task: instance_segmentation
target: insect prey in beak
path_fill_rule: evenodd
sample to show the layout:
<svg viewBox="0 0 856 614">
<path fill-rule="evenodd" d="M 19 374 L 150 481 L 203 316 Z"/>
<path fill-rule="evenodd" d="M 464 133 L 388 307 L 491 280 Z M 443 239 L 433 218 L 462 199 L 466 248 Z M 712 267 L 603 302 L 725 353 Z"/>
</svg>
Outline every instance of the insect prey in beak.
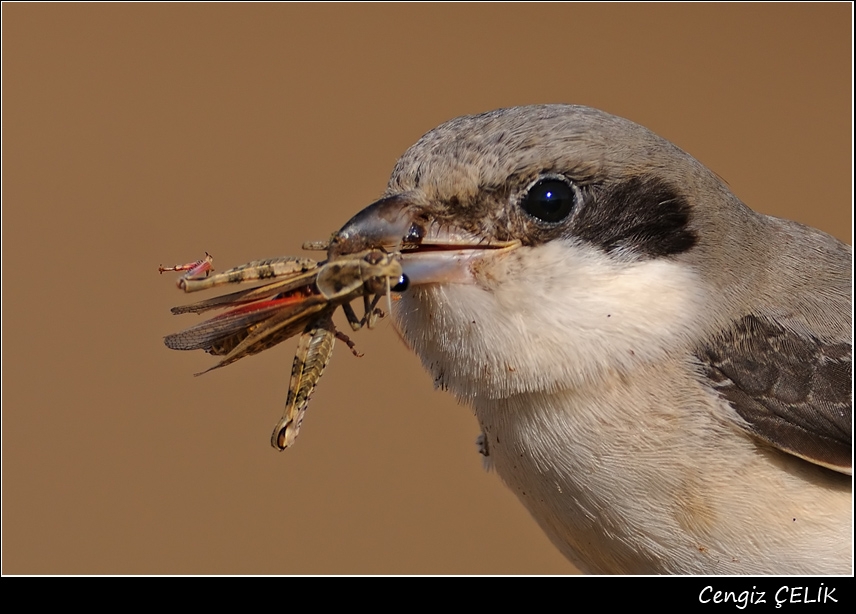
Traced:
<svg viewBox="0 0 856 614">
<path fill-rule="evenodd" d="M 198 313 L 219 309 L 227 310 L 201 323 L 163 338 L 168 348 L 179 350 L 202 350 L 220 358 L 219 362 L 199 375 L 268 349 L 296 335 L 301 335 L 292 369 L 285 410 L 271 437 L 272 446 L 281 451 L 294 442 L 310 398 L 330 358 L 336 338 L 342 339 L 358 357 L 351 340 L 335 328 L 331 316 L 340 305 L 352 329 L 372 328 L 384 313 L 376 306 L 384 295 L 389 302 L 390 287 L 399 283 L 402 273 L 398 255 L 372 249 L 322 262 L 307 258 L 285 257 L 254 261 L 216 274 L 209 274 L 213 269 L 210 255 L 196 262 L 172 267 L 159 267 L 159 271 L 188 271 L 177 280 L 178 287 L 186 292 L 195 292 L 231 284 L 266 283 L 171 309 L 173 314 Z M 363 315 L 358 317 L 351 304 L 356 299 L 363 299 Z"/>
</svg>

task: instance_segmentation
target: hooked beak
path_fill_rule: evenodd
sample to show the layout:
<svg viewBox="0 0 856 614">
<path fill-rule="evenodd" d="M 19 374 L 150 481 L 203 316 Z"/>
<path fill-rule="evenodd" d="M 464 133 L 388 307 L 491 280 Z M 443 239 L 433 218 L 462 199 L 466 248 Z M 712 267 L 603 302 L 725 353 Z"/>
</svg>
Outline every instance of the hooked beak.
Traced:
<svg viewBox="0 0 856 614">
<path fill-rule="evenodd" d="M 521 246 L 519 241 L 494 241 L 483 238 L 449 224 L 439 224 L 410 202 L 405 193 L 380 199 L 355 215 L 334 236 L 329 245 L 328 256 L 330 260 L 369 249 L 382 249 L 388 252 L 400 254 L 405 284 L 466 283 L 472 281 L 473 268 L 486 257 L 508 252 Z"/>
</svg>

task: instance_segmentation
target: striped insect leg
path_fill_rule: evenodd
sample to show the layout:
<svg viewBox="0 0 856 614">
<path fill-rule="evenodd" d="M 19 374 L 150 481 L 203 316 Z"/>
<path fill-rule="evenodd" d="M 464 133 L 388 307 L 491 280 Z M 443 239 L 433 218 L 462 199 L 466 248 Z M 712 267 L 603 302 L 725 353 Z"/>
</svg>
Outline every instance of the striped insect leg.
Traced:
<svg viewBox="0 0 856 614">
<path fill-rule="evenodd" d="M 314 322 L 307 327 L 300 338 L 292 369 L 288 393 L 283 416 L 276 425 L 271 438 L 272 446 L 281 451 L 293 444 L 297 436 L 311 396 L 331 356 L 336 338 L 336 330 L 329 315 L 322 320 Z"/>
<path fill-rule="evenodd" d="M 227 284 L 234 284 L 278 278 L 286 276 L 296 277 L 312 271 L 318 267 L 318 263 L 310 258 L 279 257 L 263 260 L 253 261 L 208 277 L 197 279 L 182 276 L 177 283 L 178 287 L 186 292 L 194 292 Z"/>
<path fill-rule="evenodd" d="M 161 264 L 158 269 L 161 274 L 168 271 L 188 271 L 183 277 L 185 280 L 197 278 L 203 276 L 207 276 L 213 269 L 213 256 L 206 252 L 204 258 L 191 263 L 175 265 L 171 267 L 165 267 Z"/>
</svg>

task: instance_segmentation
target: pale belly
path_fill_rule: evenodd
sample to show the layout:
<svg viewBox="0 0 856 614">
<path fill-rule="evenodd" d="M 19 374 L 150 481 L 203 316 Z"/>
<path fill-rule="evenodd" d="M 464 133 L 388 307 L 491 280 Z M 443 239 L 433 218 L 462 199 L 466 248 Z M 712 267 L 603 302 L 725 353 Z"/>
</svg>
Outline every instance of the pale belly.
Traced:
<svg viewBox="0 0 856 614">
<path fill-rule="evenodd" d="M 586 396 L 536 394 L 474 404 L 484 435 L 489 461 L 564 555 L 586 573 L 657 574 L 853 573 L 849 547 L 852 542 L 851 479 L 777 451 L 765 449 L 735 429 L 702 416 L 679 416 L 650 407 L 635 417 L 613 412 L 609 402 L 596 408 L 585 406 Z"/>
</svg>

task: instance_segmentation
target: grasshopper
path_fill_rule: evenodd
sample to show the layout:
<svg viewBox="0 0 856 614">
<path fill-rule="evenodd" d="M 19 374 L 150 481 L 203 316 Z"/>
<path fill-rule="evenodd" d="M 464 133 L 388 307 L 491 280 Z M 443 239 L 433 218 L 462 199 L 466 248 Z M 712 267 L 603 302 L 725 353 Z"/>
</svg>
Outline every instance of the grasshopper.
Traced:
<svg viewBox="0 0 856 614">
<path fill-rule="evenodd" d="M 186 292 L 194 292 L 224 285 L 270 280 L 266 284 L 171 309 L 173 314 L 200 313 L 214 309 L 229 308 L 226 312 L 178 333 L 166 336 L 164 342 L 170 349 L 185 350 L 201 349 L 213 355 L 222 357 L 218 363 L 197 375 L 225 366 L 242 358 L 265 350 L 295 335 L 301 334 L 293 363 L 285 409 L 272 434 L 272 447 L 282 450 L 291 445 L 296 438 L 310 398 L 330 358 L 336 338 L 342 339 L 358 355 L 351 340 L 335 328 L 331 315 L 341 306 L 352 329 L 372 328 L 383 313 L 376 306 L 384 295 L 390 303 L 390 288 L 403 280 L 399 256 L 378 250 L 368 250 L 330 261 L 320 262 L 307 258 L 284 257 L 251 262 L 211 276 L 212 260 L 210 256 L 196 262 L 159 270 L 189 271 L 177 281 L 178 287 Z M 364 314 L 358 318 L 350 302 L 363 298 Z"/>
</svg>

